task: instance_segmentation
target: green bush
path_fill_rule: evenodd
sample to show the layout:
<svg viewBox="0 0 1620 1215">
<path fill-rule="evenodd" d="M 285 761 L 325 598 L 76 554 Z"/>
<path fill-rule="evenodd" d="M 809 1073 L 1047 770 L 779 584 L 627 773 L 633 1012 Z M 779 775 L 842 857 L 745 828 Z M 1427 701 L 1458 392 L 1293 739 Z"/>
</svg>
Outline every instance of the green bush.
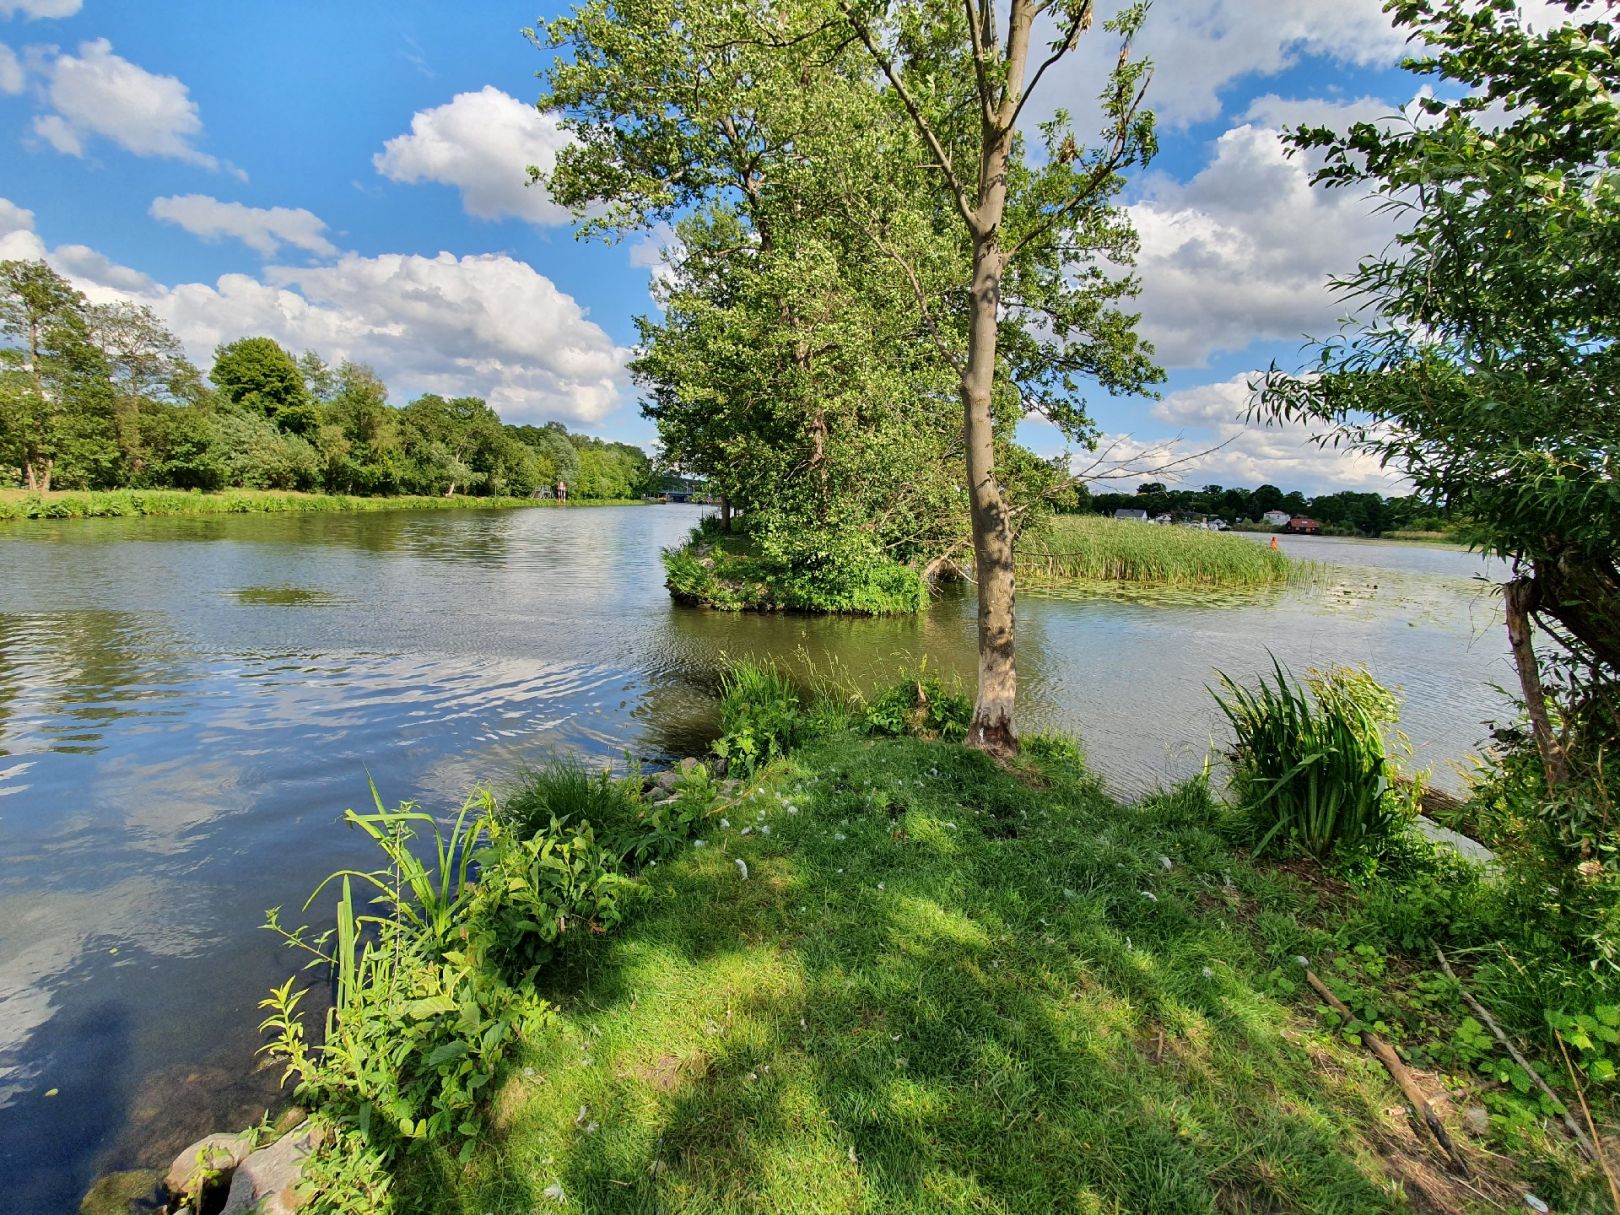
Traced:
<svg viewBox="0 0 1620 1215">
<path fill-rule="evenodd" d="M 504 1054 L 522 1027 L 544 1024 L 549 1008 L 525 986 L 518 988 L 480 952 L 487 936 L 466 931 L 479 901 L 471 873 L 479 842 L 497 826 L 492 798 L 482 793 L 466 804 L 447 839 L 430 816 L 406 807 L 361 815 L 350 810 L 345 819 L 375 839 L 388 863 L 376 872 L 339 871 L 320 885 L 304 909 L 332 882 L 340 885 L 335 927 L 312 938 L 306 929 L 284 930 L 273 910 L 266 925 L 332 972 L 336 991 L 320 1043 L 310 1042 L 300 1005 L 305 994 L 291 977 L 260 1004 L 269 1011 L 260 1028 L 273 1036 L 264 1051 L 285 1064 L 284 1079 L 296 1078 L 294 1097 L 338 1126 L 354 1128 L 377 1148 L 380 1168 L 406 1140 L 461 1136 L 468 1154 L 478 1128 L 474 1112 Z M 412 844 L 426 831 L 437 861 L 431 868 L 419 858 Z M 356 885 L 372 893 L 369 912 L 356 903 Z"/>
<path fill-rule="evenodd" d="M 722 532 L 712 516 L 703 520 L 683 546 L 662 551 L 668 590 L 680 602 L 732 611 L 786 611 L 862 615 L 914 614 L 926 608 L 929 593 L 919 570 L 887 559 L 843 560 L 833 557 L 795 562 L 760 554 L 747 536 Z"/>
<path fill-rule="evenodd" d="M 270 991 L 260 1029 L 271 1037 L 264 1051 L 284 1066 L 283 1080 L 294 1080 L 294 1096 L 334 1132 L 334 1145 L 311 1167 L 321 1193 L 313 1211 L 371 1211 L 386 1193 L 393 1160 L 412 1141 L 461 1142 L 461 1159 L 469 1157 L 481 1132 L 481 1110 L 502 1061 L 518 1038 L 549 1026 L 552 1009 L 534 990 L 535 976 L 571 938 L 611 930 L 644 888 L 624 871 L 619 846 L 634 854 L 652 837 L 673 848 L 696 817 L 677 813 L 654 826 L 622 782 L 589 775 L 578 764 L 556 763 L 534 774 L 503 811 L 487 792 L 467 801 L 447 836 L 432 817 L 407 805 L 387 811 L 373 789 L 375 813 L 345 815 L 377 843 L 386 862 L 375 871 L 343 870 L 324 880 L 303 906 L 306 910 L 331 884 L 339 887 L 334 928 L 318 934 L 282 926 L 278 909 L 268 913 L 267 926 L 333 976 L 335 994 L 318 1043 L 309 1032 L 296 975 Z M 598 838 L 597 822 L 620 837 L 612 847 Z"/>
<path fill-rule="evenodd" d="M 1222 673 L 1223 692 L 1212 693 L 1236 733 L 1235 787 L 1256 835 L 1255 854 L 1262 854 L 1273 842 L 1322 857 L 1341 847 L 1378 846 L 1411 811 L 1411 798 L 1397 791 L 1379 716 L 1394 701 L 1364 673 L 1337 671 L 1311 675 L 1304 684 L 1295 680 L 1274 659 L 1275 686 L 1262 677 L 1256 690 L 1245 689 Z"/>
<path fill-rule="evenodd" d="M 714 751 L 742 773 L 750 773 L 786 753 L 799 742 L 803 726 L 798 690 L 785 673 L 773 665 L 742 661 L 724 674 L 721 707 L 722 736 L 714 745 Z"/>
<path fill-rule="evenodd" d="M 972 719 L 973 705 L 971 698 L 959 691 L 946 688 L 939 678 L 920 672 L 916 675 L 889 687 L 870 701 L 865 714 L 865 726 L 870 733 L 956 740 L 965 738 Z"/>
</svg>

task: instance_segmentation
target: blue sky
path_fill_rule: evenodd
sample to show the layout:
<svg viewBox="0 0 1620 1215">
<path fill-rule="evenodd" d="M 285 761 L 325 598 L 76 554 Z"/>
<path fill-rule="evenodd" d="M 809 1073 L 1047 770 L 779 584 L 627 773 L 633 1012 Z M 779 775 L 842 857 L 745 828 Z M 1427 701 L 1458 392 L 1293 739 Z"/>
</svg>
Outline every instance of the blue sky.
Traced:
<svg viewBox="0 0 1620 1215">
<path fill-rule="evenodd" d="M 654 439 L 623 370 L 637 315 L 652 308 L 647 288 L 656 242 L 580 243 L 545 194 L 522 187 L 524 164 L 548 158 L 566 137 L 532 106 L 546 59 L 519 34 L 548 12 L 506 3 L 159 0 L 0 0 L 0 257 L 46 256 L 94 297 L 129 296 L 153 305 L 205 367 L 215 342 L 254 333 L 376 366 L 400 401 L 426 390 L 480 393 L 511 421 L 560 420 L 577 429 L 648 444 Z M 1408 103 L 1420 83 L 1396 69 L 1402 43 L 1373 0 L 1157 0 L 1142 44 L 1158 66 L 1151 100 L 1160 116 L 1161 155 L 1127 195 L 1143 238 L 1143 325 L 1170 373 L 1161 402 L 1095 400 L 1092 410 L 1119 453 L 1226 446 L 1181 474 L 1188 482 L 1391 489 L 1387 474 L 1337 453 L 1316 452 L 1299 433 L 1255 430 L 1238 424 L 1248 372 L 1299 357 L 1300 335 L 1327 333 L 1338 314 L 1324 280 L 1389 238 L 1361 198 L 1309 189 L 1304 164 L 1283 159 L 1275 132 L 1288 122 L 1376 117 Z M 1053 82 L 1046 104 L 1083 108 L 1113 50 L 1098 39 Z M 1062 448 L 1054 432 L 1028 424 L 1024 437 L 1045 452 Z"/>
</svg>

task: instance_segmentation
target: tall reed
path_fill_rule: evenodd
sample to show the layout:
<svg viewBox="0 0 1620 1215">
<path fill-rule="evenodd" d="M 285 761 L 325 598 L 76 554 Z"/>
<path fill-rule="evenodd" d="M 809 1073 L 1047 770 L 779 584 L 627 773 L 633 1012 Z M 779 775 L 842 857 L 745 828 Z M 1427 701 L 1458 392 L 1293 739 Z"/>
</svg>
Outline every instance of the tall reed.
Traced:
<svg viewBox="0 0 1620 1215">
<path fill-rule="evenodd" d="M 1233 587 L 1283 584 L 1302 574 L 1309 567 L 1278 551 L 1244 538 L 1192 528 L 1160 526 L 1088 516 L 1058 516 L 1020 540 L 1017 556 L 1017 570 L 1022 577 L 1185 586 Z"/>
</svg>

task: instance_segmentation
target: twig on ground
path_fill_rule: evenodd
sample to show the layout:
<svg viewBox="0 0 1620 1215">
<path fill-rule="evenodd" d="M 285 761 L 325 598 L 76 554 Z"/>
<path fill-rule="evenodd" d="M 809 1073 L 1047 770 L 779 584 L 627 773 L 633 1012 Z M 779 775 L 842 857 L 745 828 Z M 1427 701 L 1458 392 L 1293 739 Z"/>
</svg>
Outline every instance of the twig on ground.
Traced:
<svg viewBox="0 0 1620 1215">
<path fill-rule="evenodd" d="M 1584 1156 L 1592 1163 L 1602 1163 L 1593 1142 L 1574 1119 L 1566 1103 L 1562 1101 L 1510 1040 L 1489 1013 L 1462 983 L 1451 967 L 1441 948 L 1436 945 L 1435 952 L 1444 974 L 1456 984 L 1463 999 L 1508 1052 L 1515 1062 L 1554 1105 L 1562 1111 L 1562 1121 Z"/>
<path fill-rule="evenodd" d="M 1578 1076 L 1574 1068 L 1562 1035 L 1555 1029 L 1554 1033 L 1588 1127 L 1595 1142 L 1597 1138 L 1597 1131 Z M 1612 1203 L 1616 1212 L 1620 1214 L 1620 1184 L 1600 1153 L 1598 1163 L 1608 1185 Z"/>
<path fill-rule="evenodd" d="M 1452 1141 L 1442 1122 L 1427 1101 L 1410 1072 L 1390 1045 L 1369 1029 L 1358 1030 L 1364 1044 L 1384 1066 L 1420 1119 L 1449 1158 L 1454 1169 L 1463 1177 L 1471 1176 L 1468 1165 Z M 1307 968 L 1304 974 L 1312 988 L 1349 1024 L 1356 1020 L 1353 1013 L 1314 972 Z"/>
</svg>

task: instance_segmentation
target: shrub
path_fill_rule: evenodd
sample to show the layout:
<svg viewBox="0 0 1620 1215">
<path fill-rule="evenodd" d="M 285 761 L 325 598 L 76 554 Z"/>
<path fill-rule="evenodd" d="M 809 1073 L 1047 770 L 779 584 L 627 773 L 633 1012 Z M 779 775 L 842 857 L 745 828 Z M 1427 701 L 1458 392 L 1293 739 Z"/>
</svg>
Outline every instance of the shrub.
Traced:
<svg viewBox="0 0 1620 1215">
<path fill-rule="evenodd" d="M 1373 703 L 1370 677 L 1341 672 L 1314 675 L 1301 685 L 1274 660 L 1275 686 L 1262 677 L 1256 690 L 1248 690 L 1221 674 L 1223 692 L 1212 693 L 1236 733 L 1235 787 L 1256 834 L 1255 855 L 1262 853 L 1274 842 L 1322 856 L 1341 846 L 1375 845 L 1386 838 L 1411 804 L 1394 788 L 1394 773 Z"/>
<path fill-rule="evenodd" d="M 294 1096 L 334 1132 L 331 1146 L 316 1155 L 309 1171 L 318 1192 L 312 1212 L 385 1210 L 390 1167 L 411 1140 L 461 1141 L 460 1159 L 468 1159 L 481 1131 L 481 1111 L 502 1061 L 518 1038 L 549 1026 L 552 1009 L 533 989 L 536 976 L 574 934 L 607 931 L 618 923 L 643 886 L 622 871 L 619 855 L 600 840 L 590 815 L 617 823 L 633 850 L 647 835 L 638 802 L 607 778 L 589 776 L 577 764 L 555 763 L 530 777 L 515 814 L 481 791 L 465 804 L 449 834 L 409 804 L 387 811 L 374 790 L 375 813 L 345 815 L 379 845 L 386 863 L 376 871 L 341 870 L 325 880 L 304 904 L 305 911 L 333 883 L 339 887 L 334 927 L 319 934 L 282 927 L 278 910 L 269 912 L 266 926 L 331 974 L 335 992 L 319 1043 L 310 1034 L 295 976 L 270 991 L 260 1029 L 271 1035 L 263 1051 L 284 1064 L 283 1080 L 295 1080 Z M 671 847 L 681 818 L 678 814 L 663 829 Z M 570 816 L 538 816 L 554 805 Z M 370 890 L 370 911 L 356 900 Z"/>
<path fill-rule="evenodd" d="M 924 609 L 928 601 L 927 586 L 918 570 L 882 557 L 827 554 L 814 559 L 795 552 L 796 560 L 780 554 L 762 553 L 749 536 L 722 532 L 714 517 L 707 517 L 695 528 L 685 545 L 662 551 L 668 589 L 677 601 L 732 611 L 793 611 L 863 615 L 913 614 Z"/>
<path fill-rule="evenodd" d="M 260 1028 L 273 1033 L 265 1052 L 285 1063 L 284 1079 L 296 1077 L 295 1096 L 341 1127 L 354 1127 L 380 1151 L 379 1168 L 404 1140 L 461 1135 L 469 1152 L 476 1131 L 475 1106 L 521 1025 L 541 1023 L 549 1013 L 544 1001 L 516 988 L 479 953 L 482 936 L 463 933 L 477 901 L 470 870 L 478 843 L 495 825 L 493 800 L 481 793 L 466 804 L 447 839 L 432 818 L 409 807 L 345 816 L 377 841 L 388 862 L 376 872 L 339 871 L 320 885 L 304 909 L 331 883 L 340 883 L 335 928 L 311 938 L 306 929 L 284 930 L 272 910 L 266 926 L 331 970 L 336 986 L 320 1044 L 310 1042 L 292 977 L 260 1004 L 269 1011 Z M 431 831 L 437 865 L 428 868 L 411 847 L 425 828 Z M 372 890 L 371 912 L 357 909 L 355 885 Z"/>
<path fill-rule="evenodd" d="M 962 692 L 946 688 L 939 678 L 919 671 L 916 675 L 891 686 L 870 701 L 865 716 L 866 729 L 871 733 L 957 740 L 965 738 L 972 719 L 973 705 L 971 698 Z"/>
<path fill-rule="evenodd" d="M 733 666 L 724 676 L 721 706 L 722 736 L 714 745 L 714 752 L 744 773 L 752 772 L 791 749 L 799 741 L 803 724 L 798 691 L 786 674 L 773 665 L 744 661 Z"/>
</svg>

